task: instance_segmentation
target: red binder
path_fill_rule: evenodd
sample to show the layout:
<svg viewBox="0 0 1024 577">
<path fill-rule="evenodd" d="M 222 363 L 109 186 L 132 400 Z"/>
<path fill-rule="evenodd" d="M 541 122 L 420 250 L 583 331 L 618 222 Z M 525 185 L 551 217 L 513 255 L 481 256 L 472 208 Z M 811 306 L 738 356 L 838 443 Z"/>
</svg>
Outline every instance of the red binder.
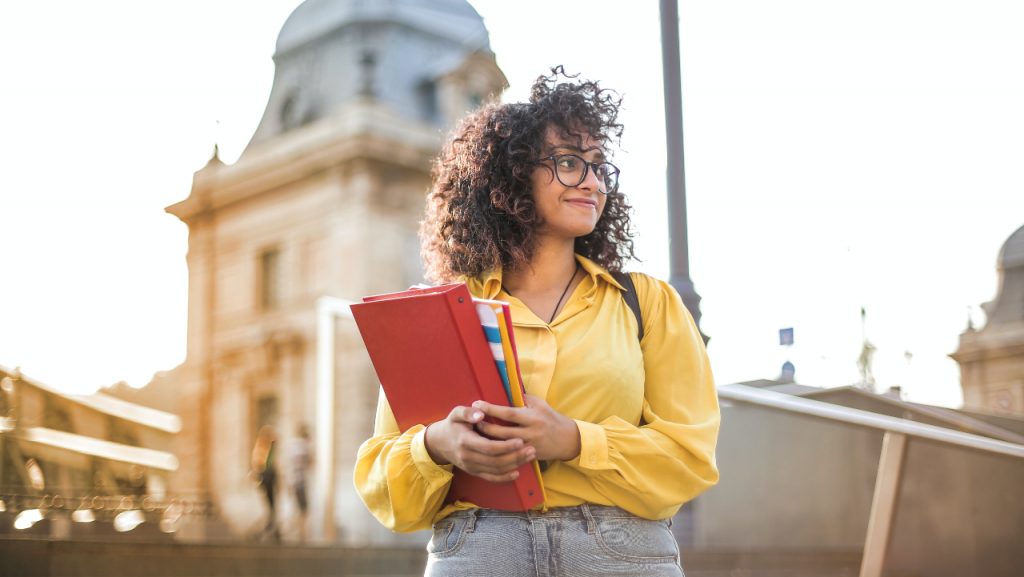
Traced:
<svg viewBox="0 0 1024 577">
<path fill-rule="evenodd" d="M 428 424 L 445 418 L 456 405 L 467 406 L 476 400 L 508 406 L 509 402 L 469 291 L 465 284 L 450 284 L 436 287 L 365 297 L 363 303 L 352 305 L 351 310 L 387 399 L 400 429 L 404 431 L 417 424 Z M 540 478 L 530 462 L 519 467 L 519 477 L 512 482 L 492 483 L 456 468 L 447 501 L 466 501 L 485 508 L 518 511 L 528 510 L 544 502 Z"/>
</svg>

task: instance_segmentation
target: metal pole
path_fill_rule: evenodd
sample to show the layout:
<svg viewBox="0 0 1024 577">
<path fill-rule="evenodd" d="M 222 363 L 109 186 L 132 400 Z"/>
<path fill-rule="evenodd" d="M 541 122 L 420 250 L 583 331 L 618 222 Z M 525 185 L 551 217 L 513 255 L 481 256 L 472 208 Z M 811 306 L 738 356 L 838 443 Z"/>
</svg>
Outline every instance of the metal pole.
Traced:
<svg viewBox="0 0 1024 577">
<path fill-rule="evenodd" d="M 667 186 L 670 245 L 670 283 L 679 293 L 698 327 L 701 316 L 699 305 L 701 299 L 694 287 L 689 270 L 686 198 L 683 140 L 679 22 L 677 0 L 660 0 L 666 132 L 667 140 Z M 709 338 L 701 332 L 706 343 Z"/>
</svg>

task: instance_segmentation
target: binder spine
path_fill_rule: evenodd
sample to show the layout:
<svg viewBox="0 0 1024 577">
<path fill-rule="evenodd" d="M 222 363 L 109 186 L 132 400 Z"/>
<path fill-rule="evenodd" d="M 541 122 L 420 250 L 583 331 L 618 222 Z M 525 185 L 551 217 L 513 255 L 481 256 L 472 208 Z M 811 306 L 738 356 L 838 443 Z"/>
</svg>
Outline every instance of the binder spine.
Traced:
<svg viewBox="0 0 1024 577">
<path fill-rule="evenodd" d="M 493 404 L 511 406 L 509 399 L 503 394 L 504 386 L 471 297 L 458 296 L 459 290 L 455 294 L 448 294 L 446 299 L 453 318 L 480 393 L 480 399 Z M 511 495 L 492 491 L 488 482 L 457 469 L 446 502 L 463 500 L 470 495 L 475 495 L 474 505 L 505 510 L 526 511 L 544 502 L 546 497 L 538 464 L 534 462 L 520 466 L 520 477 L 510 483 L 514 488 Z M 486 420 L 502 424 L 509 424 L 501 420 L 490 418 Z"/>
<path fill-rule="evenodd" d="M 459 335 L 463 350 L 474 377 L 479 399 L 497 405 L 509 405 L 508 400 L 494 394 L 496 387 L 486 385 L 489 383 L 498 385 L 497 390 L 504 390 L 499 372 L 475 310 L 475 306 L 467 291 L 454 291 L 448 294 L 446 300 Z"/>
</svg>

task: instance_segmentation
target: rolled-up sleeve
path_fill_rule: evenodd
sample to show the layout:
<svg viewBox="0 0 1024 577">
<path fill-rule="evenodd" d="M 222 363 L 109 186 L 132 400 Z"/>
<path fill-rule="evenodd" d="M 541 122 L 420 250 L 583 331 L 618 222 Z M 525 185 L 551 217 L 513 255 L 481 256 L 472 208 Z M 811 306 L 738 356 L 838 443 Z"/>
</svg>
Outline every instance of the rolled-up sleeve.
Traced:
<svg viewBox="0 0 1024 577">
<path fill-rule="evenodd" d="M 404 432 L 400 432 L 386 399 L 381 392 L 378 403 L 374 435 L 360 446 L 354 470 L 354 483 L 357 491 L 369 511 L 386 527 L 395 531 L 406 532 L 429 528 L 433 517 L 441 508 L 453 476 L 451 465 L 440 466 L 433 462 L 425 446 L 425 426 L 417 425 Z"/>
</svg>

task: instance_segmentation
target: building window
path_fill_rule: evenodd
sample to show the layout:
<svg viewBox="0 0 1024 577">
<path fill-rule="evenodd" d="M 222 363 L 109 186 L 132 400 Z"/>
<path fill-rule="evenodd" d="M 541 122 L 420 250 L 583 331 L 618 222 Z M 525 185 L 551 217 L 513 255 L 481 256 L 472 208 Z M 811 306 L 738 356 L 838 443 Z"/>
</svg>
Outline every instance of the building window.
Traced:
<svg viewBox="0 0 1024 577">
<path fill-rule="evenodd" d="M 132 446 L 141 446 L 138 436 L 132 427 L 122 420 L 114 417 L 108 417 L 107 422 L 107 438 L 112 442 Z"/>
<path fill-rule="evenodd" d="M 280 252 L 276 249 L 269 249 L 262 252 L 259 257 L 259 299 L 260 307 L 264 310 L 276 309 L 281 303 L 281 290 L 282 280 L 281 275 Z"/>
<path fill-rule="evenodd" d="M 421 117 L 424 121 L 429 123 L 438 124 L 440 120 L 440 113 L 437 95 L 437 87 L 436 83 L 430 80 L 423 80 L 418 87 L 418 97 Z"/>
<path fill-rule="evenodd" d="M 252 419 L 252 441 L 255 442 L 258 432 L 264 427 L 273 427 L 277 424 L 278 416 L 278 398 L 272 394 L 264 394 L 254 399 Z"/>
<path fill-rule="evenodd" d="M 70 413 L 63 400 L 59 400 L 51 395 L 46 395 L 44 399 L 43 426 L 54 430 L 72 433 L 76 433 Z"/>
</svg>

